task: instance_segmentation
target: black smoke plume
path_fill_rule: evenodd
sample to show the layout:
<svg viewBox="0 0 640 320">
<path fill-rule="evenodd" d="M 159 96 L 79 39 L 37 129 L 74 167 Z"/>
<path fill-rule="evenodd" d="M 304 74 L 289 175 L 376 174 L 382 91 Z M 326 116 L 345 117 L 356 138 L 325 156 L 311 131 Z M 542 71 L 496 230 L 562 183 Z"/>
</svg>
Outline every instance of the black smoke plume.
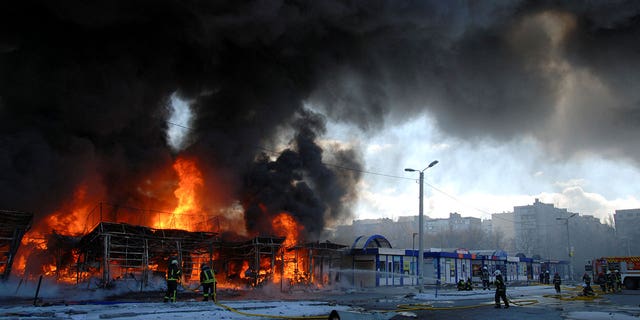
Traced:
<svg viewBox="0 0 640 320">
<path fill-rule="evenodd" d="M 356 170 L 361 166 L 357 149 L 326 154 L 320 145 L 325 119 L 355 124 L 367 133 L 424 112 L 431 113 L 442 131 L 466 139 L 487 137 L 501 141 L 529 135 L 539 140 L 555 156 L 599 152 L 640 163 L 637 129 L 640 118 L 640 25 L 639 4 L 635 1 L 511 1 L 507 2 L 401 1 L 60 1 L 28 0 L 3 2 L 0 7 L 0 205 L 6 208 L 32 211 L 41 217 L 59 208 L 80 182 L 88 180 L 109 202 L 135 205 L 150 197 L 131 183 L 143 180 L 158 169 L 170 166 L 176 154 L 166 144 L 166 104 L 172 93 L 190 101 L 197 118 L 190 131 L 192 144 L 181 153 L 194 156 L 206 163 L 205 174 L 214 175 L 228 190 L 216 200 L 228 204 L 239 199 L 245 206 L 249 228 L 260 231 L 256 204 L 265 204 L 272 211 L 291 211 L 315 235 L 328 220 L 347 218 L 359 176 L 324 164 L 328 157 Z M 259 147 L 273 148 L 289 132 L 295 132 L 290 148 L 278 155 L 262 154 Z"/>
</svg>

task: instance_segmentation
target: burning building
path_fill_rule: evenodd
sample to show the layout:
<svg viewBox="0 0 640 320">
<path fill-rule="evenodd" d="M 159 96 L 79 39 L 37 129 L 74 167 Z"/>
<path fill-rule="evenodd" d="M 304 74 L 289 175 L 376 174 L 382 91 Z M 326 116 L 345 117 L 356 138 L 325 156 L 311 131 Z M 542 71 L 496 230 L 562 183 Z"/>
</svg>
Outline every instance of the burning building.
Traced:
<svg viewBox="0 0 640 320">
<path fill-rule="evenodd" d="M 322 139 L 327 132 L 326 115 L 308 104 L 325 68 L 314 70 L 300 60 L 316 49 L 295 54 L 278 42 L 266 47 L 258 42 L 241 43 L 226 36 L 241 29 L 234 23 L 213 24 L 194 18 L 194 14 L 223 12 L 228 9 L 214 5 L 203 10 L 177 2 L 162 2 L 149 11 L 145 4 L 123 3 L 110 12 L 94 7 L 83 13 L 84 7 L 16 3 L 2 12 L 6 33 L 0 42 L 0 115 L 3 119 L 0 170 L 5 173 L 0 181 L 0 204 L 33 213 L 32 227 L 25 233 L 10 272 L 17 277 L 27 279 L 41 274 L 71 283 L 97 277 L 103 285 L 128 273 L 144 283 L 150 274 L 163 271 L 164 254 L 178 256 L 186 269 L 207 260 L 226 278 L 268 270 L 272 276 L 294 277 L 287 268 L 301 261 L 290 248 L 320 240 L 324 228 L 336 222 L 349 220 L 362 170 L 361 157 L 355 146 Z"/>
</svg>

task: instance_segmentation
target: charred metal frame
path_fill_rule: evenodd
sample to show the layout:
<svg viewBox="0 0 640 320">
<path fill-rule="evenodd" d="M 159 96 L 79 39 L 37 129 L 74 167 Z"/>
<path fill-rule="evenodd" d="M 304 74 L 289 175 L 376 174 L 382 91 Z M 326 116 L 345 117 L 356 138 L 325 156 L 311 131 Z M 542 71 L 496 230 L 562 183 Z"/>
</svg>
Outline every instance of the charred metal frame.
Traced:
<svg viewBox="0 0 640 320">
<path fill-rule="evenodd" d="M 220 258 L 216 266 L 217 267 L 227 271 L 227 275 L 229 278 L 230 265 L 235 262 L 248 261 L 250 267 L 253 271 L 249 278 L 249 284 L 252 286 L 259 286 L 273 274 L 265 274 L 261 275 L 261 262 L 263 257 L 270 259 L 270 271 L 275 272 L 276 268 L 282 269 L 282 265 L 278 266 L 276 262 L 278 254 L 282 252 L 281 249 L 285 238 L 275 237 L 256 237 L 250 240 L 241 242 L 220 242 L 219 250 Z"/>
<path fill-rule="evenodd" d="M 306 270 L 302 270 L 300 274 L 308 274 L 310 282 L 318 285 L 329 285 L 333 284 L 334 280 L 338 280 L 339 274 L 336 270 L 340 270 L 343 257 L 347 246 L 328 242 L 314 242 L 296 246 L 287 250 L 291 251 L 295 251 L 295 261 L 291 261 L 296 264 L 296 271 L 298 271 L 298 260 L 302 257 L 308 261 L 302 261 L 303 266 L 307 266 Z M 308 284 L 305 280 L 298 284 L 295 278 L 291 281 L 289 291 L 293 290 L 301 286 L 304 290 Z"/>
<path fill-rule="evenodd" d="M 217 233 L 209 232 L 192 232 L 174 229 L 158 229 L 121 223 L 101 222 L 89 233 L 81 238 L 80 253 L 78 260 L 78 269 L 90 274 L 91 269 L 101 271 L 101 281 L 100 286 L 109 286 L 114 280 L 131 278 L 140 281 L 141 287 L 147 285 L 153 271 L 163 274 L 172 258 L 176 258 L 181 264 L 185 281 L 190 281 L 193 270 L 199 270 L 197 264 L 206 262 L 210 264 L 213 259 L 214 246 L 219 240 Z M 119 270 L 113 270 L 114 266 Z"/>
<path fill-rule="evenodd" d="M 14 260 L 22 239 L 24 235 L 31 227 L 33 217 L 32 213 L 8 210 L 0 210 L 0 280 L 6 281 L 9 278 Z"/>
</svg>

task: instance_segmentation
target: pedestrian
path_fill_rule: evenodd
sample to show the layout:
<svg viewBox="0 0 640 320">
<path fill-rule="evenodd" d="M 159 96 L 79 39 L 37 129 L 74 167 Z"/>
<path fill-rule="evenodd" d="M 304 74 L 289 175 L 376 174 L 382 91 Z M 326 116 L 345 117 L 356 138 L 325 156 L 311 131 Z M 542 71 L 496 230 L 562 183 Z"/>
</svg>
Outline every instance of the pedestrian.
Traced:
<svg viewBox="0 0 640 320">
<path fill-rule="evenodd" d="M 202 264 L 201 266 L 200 281 L 203 288 L 203 301 L 208 301 L 210 296 L 212 299 L 212 301 L 217 302 L 216 291 L 216 280 L 214 271 L 206 264 Z"/>
<path fill-rule="evenodd" d="M 501 274 L 500 270 L 496 270 L 495 273 L 495 279 L 494 284 L 496 285 L 495 298 L 495 308 L 501 308 L 500 298 L 504 302 L 505 306 L 505 308 L 509 308 L 509 304 L 508 300 L 506 296 L 506 286 Z"/>
<path fill-rule="evenodd" d="M 553 283 L 555 288 L 556 293 L 559 294 L 561 293 L 561 289 L 560 287 L 561 283 L 561 279 L 558 272 L 557 271 L 554 275 L 553 279 Z"/>
<path fill-rule="evenodd" d="M 486 266 L 484 266 L 482 270 L 481 276 L 483 288 L 483 290 L 490 290 L 490 283 L 489 279 L 490 277 L 489 272 Z"/>
<path fill-rule="evenodd" d="M 181 269 L 179 268 L 177 259 L 172 259 L 167 272 L 167 291 L 164 298 L 164 302 L 169 302 L 167 301 L 175 302 L 176 300 L 177 286 L 182 274 Z"/>
</svg>

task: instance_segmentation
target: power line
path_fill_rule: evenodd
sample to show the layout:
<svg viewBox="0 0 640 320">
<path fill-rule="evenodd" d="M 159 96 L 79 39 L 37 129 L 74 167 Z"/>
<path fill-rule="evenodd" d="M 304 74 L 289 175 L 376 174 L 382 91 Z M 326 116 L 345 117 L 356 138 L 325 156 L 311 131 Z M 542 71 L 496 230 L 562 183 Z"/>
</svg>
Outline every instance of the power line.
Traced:
<svg viewBox="0 0 640 320">
<path fill-rule="evenodd" d="M 321 162 L 323 165 L 338 168 L 338 169 L 351 171 L 390 178 L 404 180 L 416 180 L 418 179 L 401 176 L 371 171 L 359 169 L 354 168 L 336 164 Z M 482 209 L 469 205 L 462 201 L 458 198 L 432 185 L 425 181 L 425 184 L 444 195 L 463 205 L 473 209 L 480 212 L 491 216 L 492 213 Z M 254 148 L 270 153 L 274 155 L 278 155 L 282 153 L 274 150 L 273 150 L 260 146 L 254 146 Z M 180 127 L 189 130 L 194 130 L 193 128 L 175 123 L 167 121 L 168 124 Z"/>
</svg>

